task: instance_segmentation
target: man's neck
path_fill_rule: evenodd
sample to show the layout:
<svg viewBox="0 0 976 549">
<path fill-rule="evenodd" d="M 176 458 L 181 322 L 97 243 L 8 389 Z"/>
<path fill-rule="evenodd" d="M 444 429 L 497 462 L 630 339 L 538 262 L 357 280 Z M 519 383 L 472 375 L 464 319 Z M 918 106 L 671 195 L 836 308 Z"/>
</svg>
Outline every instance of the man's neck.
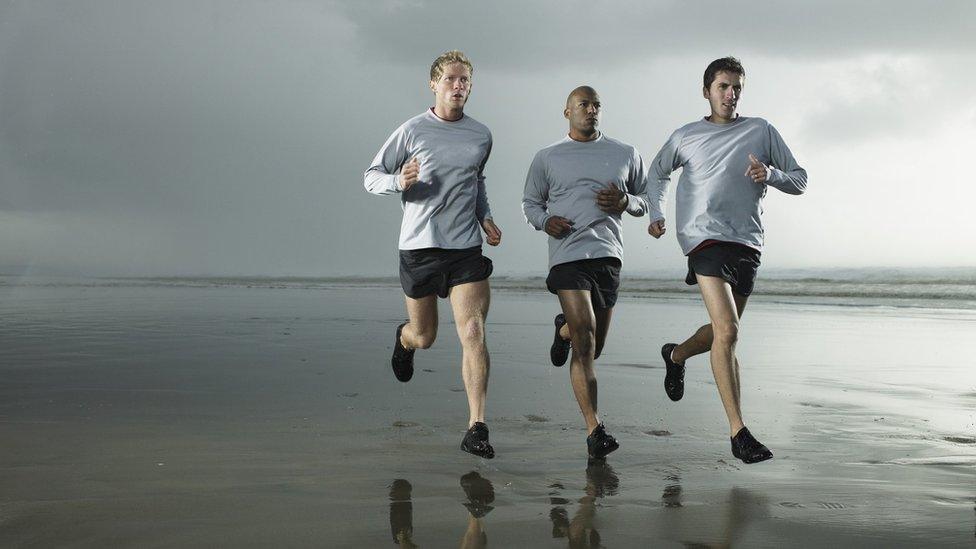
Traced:
<svg viewBox="0 0 976 549">
<path fill-rule="evenodd" d="M 598 138 L 601 132 L 595 130 L 590 134 L 584 134 L 577 131 L 571 128 L 569 133 L 569 137 L 575 141 L 584 142 L 592 141 Z"/>
<path fill-rule="evenodd" d="M 724 118 L 717 116 L 714 112 L 710 116 L 706 117 L 706 120 L 712 123 L 722 125 L 731 123 L 735 121 L 738 117 L 738 113 L 735 113 L 732 118 Z"/>
<path fill-rule="evenodd" d="M 463 108 L 455 109 L 438 105 L 433 106 L 433 113 L 440 119 L 448 121 L 455 121 L 460 120 L 463 116 Z"/>
</svg>

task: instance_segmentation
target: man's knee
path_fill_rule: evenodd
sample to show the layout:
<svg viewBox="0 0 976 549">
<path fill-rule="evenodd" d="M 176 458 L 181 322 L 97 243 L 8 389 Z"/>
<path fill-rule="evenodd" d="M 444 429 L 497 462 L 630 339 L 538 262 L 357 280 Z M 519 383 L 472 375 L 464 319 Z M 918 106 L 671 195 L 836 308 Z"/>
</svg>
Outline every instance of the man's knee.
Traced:
<svg viewBox="0 0 976 549">
<path fill-rule="evenodd" d="M 479 316 L 475 316 L 463 322 L 459 329 L 459 338 L 463 346 L 475 346 L 484 344 L 485 336 L 485 320 Z"/>
<path fill-rule="evenodd" d="M 733 322 L 724 322 L 720 323 L 712 324 L 713 336 L 713 344 L 730 346 L 735 344 L 738 339 L 738 331 L 739 327 L 737 323 Z"/>
<path fill-rule="evenodd" d="M 437 335 L 437 331 L 436 327 L 430 328 L 422 328 L 414 326 L 413 341 L 417 348 L 422 349 L 427 349 L 431 347 L 435 341 Z"/>
<path fill-rule="evenodd" d="M 596 346 L 595 327 L 591 324 L 586 324 L 582 326 L 571 327 L 570 330 L 573 347 L 579 352 L 583 354 L 589 354 L 596 351 Z"/>
</svg>

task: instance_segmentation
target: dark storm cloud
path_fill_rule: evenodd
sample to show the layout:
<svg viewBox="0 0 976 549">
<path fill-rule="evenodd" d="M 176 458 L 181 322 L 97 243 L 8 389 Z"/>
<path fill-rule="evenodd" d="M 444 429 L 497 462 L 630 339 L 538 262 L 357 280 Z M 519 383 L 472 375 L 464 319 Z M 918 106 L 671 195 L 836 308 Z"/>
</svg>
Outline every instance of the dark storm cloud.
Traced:
<svg viewBox="0 0 976 549">
<path fill-rule="evenodd" d="M 191 191 L 205 185 L 211 192 L 252 186 L 254 181 L 290 180 L 282 168 L 314 158 L 315 130 L 306 123 L 316 95 L 329 91 L 321 68 L 330 63 L 328 41 L 336 37 L 334 20 L 315 9 L 294 11 L 262 3 L 199 6 L 194 3 L 40 3 L 8 4 L 0 70 L 0 138 L 8 183 L 7 201 L 23 209 L 112 209 L 120 207 L 163 209 L 187 206 L 210 195 Z"/>
<path fill-rule="evenodd" d="M 805 2 L 762 1 L 756 2 L 706 2 L 578 1 L 525 2 L 514 0 L 483 2 L 382 0 L 375 2 L 346 2 L 337 7 L 357 28 L 358 49 L 365 59 L 381 59 L 396 63 L 427 57 L 451 44 L 473 54 L 481 65 L 514 70 L 541 70 L 552 65 L 621 64 L 643 59 L 689 53 L 716 56 L 732 53 L 755 53 L 767 56 L 849 56 L 873 52 L 976 51 L 972 22 L 976 19 L 976 3 L 963 1 L 937 3 L 872 1 L 862 2 L 831 1 Z"/>
<path fill-rule="evenodd" d="M 780 120 L 793 117 L 792 135 L 808 143 L 841 142 L 854 149 L 879 133 L 900 139 L 953 113 L 973 117 L 967 63 L 976 49 L 969 27 L 976 16 L 974 2 L 900 3 L 665 2 L 361 1 L 338 2 L 232 1 L 0 1 L 0 264 L 31 264 L 97 274 L 393 274 L 401 211 L 398 198 L 369 196 L 362 188 L 362 171 L 394 127 L 431 104 L 425 71 L 436 54 L 454 46 L 466 50 L 476 65 L 475 89 L 468 113 L 490 126 L 496 139 L 488 171 L 492 209 L 505 234 L 502 247 L 491 250 L 500 272 L 544 268 L 545 238 L 525 225 L 519 207 L 526 166 L 537 149 L 566 135 L 561 106 L 567 92 L 580 83 L 592 83 L 606 100 L 605 131 L 635 144 L 650 158 L 673 128 L 704 113 L 697 82 L 708 59 L 732 53 L 741 56 L 755 77 L 746 100 L 748 110 Z M 680 263 L 673 246 L 640 240 L 641 221 L 630 220 L 635 231 L 628 245 L 633 268 L 656 266 L 660 257 Z M 832 81 L 797 90 L 807 63 L 820 73 L 865 89 L 834 93 Z M 817 148 L 799 150 L 817 173 Z M 925 116 L 907 120 L 905 114 L 923 102 Z M 875 55 L 884 61 L 858 72 L 863 59 Z M 909 74 L 896 61 L 910 57 Z M 948 98 L 970 101 L 959 109 Z M 911 88 L 918 74 L 926 85 Z"/>
<path fill-rule="evenodd" d="M 358 135 L 346 131 L 355 113 L 346 107 L 358 93 L 340 84 L 350 70 L 343 47 L 350 37 L 346 23 L 317 4 L 260 2 L 25 2 L 0 5 L 0 212 L 27 213 L 0 220 L 4 228 L 17 227 L 0 242 L 0 264 L 11 261 L 12 250 L 32 250 L 36 257 L 12 261 L 57 263 L 65 260 L 87 272 L 254 273 L 326 272 L 329 223 L 341 225 L 348 210 L 330 205 L 346 203 L 358 187 L 337 182 L 357 181 L 368 158 Z M 78 259 L 78 249 L 88 250 L 89 261 Z M 376 269 L 368 259 L 364 270 Z M 400 209 L 390 202 L 391 215 Z"/>
</svg>

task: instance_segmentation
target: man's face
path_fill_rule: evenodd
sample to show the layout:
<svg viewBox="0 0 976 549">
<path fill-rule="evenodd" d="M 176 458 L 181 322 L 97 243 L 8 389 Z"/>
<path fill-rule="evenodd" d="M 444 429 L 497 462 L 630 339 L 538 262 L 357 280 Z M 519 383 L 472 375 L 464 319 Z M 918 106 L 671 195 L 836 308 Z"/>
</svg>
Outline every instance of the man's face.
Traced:
<svg viewBox="0 0 976 549">
<path fill-rule="evenodd" d="M 569 121 L 571 129 L 581 134 L 589 135 L 594 133 L 599 124 L 601 112 L 601 105 L 599 95 L 594 92 L 583 91 L 575 93 L 570 99 L 564 112 L 564 115 Z"/>
<path fill-rule="evenodd" d="M 443 67 L 443 72 L 438 80 L 430 82 L 430 88 L 435 94 L 435 102 L 449 109 L 460 109 L 464 107 L 471 90 L 471 71 L 466 65 L 459 63 L 453 63 Z"/>
<path fill-rule="evenodd" d="M 739 74 L 723 71 L 719 71 L 709 88 L 703 91 L 704 97 L 709 100 L 713 121 L 726 122 L 734 118 L 738 101 L 741 95 L 743 84 L 743 77 Z"/>
</svg>

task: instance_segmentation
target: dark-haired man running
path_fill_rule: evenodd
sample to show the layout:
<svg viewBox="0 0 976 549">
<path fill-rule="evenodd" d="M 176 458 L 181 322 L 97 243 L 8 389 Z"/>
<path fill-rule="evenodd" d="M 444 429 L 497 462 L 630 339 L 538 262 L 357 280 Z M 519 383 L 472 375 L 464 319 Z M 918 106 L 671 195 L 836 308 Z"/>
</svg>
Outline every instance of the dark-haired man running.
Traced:
<svg viewBox="0 0 976 549">
<path fill-rule="evenodd" d="M 772 458 L 768 448 L 755 439 L 743 423 L 740 405 L 739 364 L 735 354 L 740 319 L 754 284 L 763 245 L 762 200 L 769 186 L 789 194 L 803 194 L 807 183 L 807 172 L 799 166 L 777 130 L 764 119 L 736 115 L 746 73 L 738 59 L 727 57 L 712 62 L 706 69 L 703 79 L 703 97 L 709 101 L 711 115 L 680 128 L 674 132 L 652 162 L 649 189 L 651 217 L 648 233 L 657 239 L 665 232 L 664 197 L 672 171 L 682 168 L 676 191 L 676 223 L 679 243 L 688 260 L 687 285 L 698 285 L 711 322 L 702 326 L 682 344 L 666 343 L 661 350 L 666 367 L 665 388 L 670 400 L 679 401 L 684 393 L 684 363 L 690 357 L 710 351 L 712 370 L 729 422 L 733 455 L 749 464 Z"/>
</svg>

